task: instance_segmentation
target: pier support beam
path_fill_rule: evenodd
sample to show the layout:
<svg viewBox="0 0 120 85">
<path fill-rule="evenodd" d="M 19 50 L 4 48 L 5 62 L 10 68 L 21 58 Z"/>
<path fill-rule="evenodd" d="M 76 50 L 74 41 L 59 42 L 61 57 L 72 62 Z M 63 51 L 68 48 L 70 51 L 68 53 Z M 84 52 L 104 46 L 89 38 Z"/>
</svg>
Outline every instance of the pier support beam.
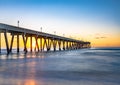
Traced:
<svg viewBox="0 0 120 85">
<path fill-rule="evenodd" d="M 70 42 L 70 48 L 68 49 L 72 50 L 72 42 Z"/>
<path fill-rule="evenodd" d="M 66 48 L 68 51 L 68 41 L 66 41 Z"/>
<path fill-rule="evenodd" d="M 73 49 L 75 49 L 75 42 L 73 42 Z"/>
<path fill-rule="evenodd" d="M 43 49 L 42 46 L 42 36 L 40 39 L 40 45 L 41 53 Z"/>
<path fill-rule="evenodd" d="M 45 43 L 47 43 L 46 47 L 48 52 L 49 50 L 49 43 L 49 39 L 47 39 L 48 42 Z"/>
<path fill-rule="evenodd" d="M 9 47 L 7 35 L 7 32 L 5 30 L 4 34 L 6 46 L 7 52 L 8 55 L 9 53 Z"/>
<path fill-rule="evenodd" d="M 50 39 L 48 39 L 47 47 L 47 51 L 50 51 L 51 45 Z"/>
<path fill-rule="evenodd" d="M 47 43 L 46 38 L 44 38 L 43 49 L 44 52 L 45 44 L 47 49 Z"/>
<path fill-rule="evenodd" d="M 17 34 L 17 51 L 19 54 L 19 34 Z"/>
<path fill-rule="evenodd" d="M 36 46 L 38 50 L 39 53 L 39 48 L 38 41 L 38 37 L 36 35 L 35 39 L 36 41 Z"/>
<path fill-rule="evenodd" d="M 65 50 L 65 41 L 63 41 L 63 50 Z"/>
<path fill-rule="evenodd" d="M 71 50 L 71 42 L 69 42 L 69 50 Z"/>
<path fill-rule="evenodd" d="M 61 41 L 59 39 L 58 43 L 59 47 L 59 51 L 61 51 Z"/>
<path fill-rule="evenodd" d="M 50 39 L 49 48 L 50 51 L 51 47 L 53 41 L 54 40 Z"/>
<path fill-rule="evenodd" d="M 26 46 L 28 38 L 28 36 L 26 36 L 26 40 L 24 34 L 22 34 L 23 41 L 24 45 L 24 50 L 26 54 L 27 51 L 27 47 Z"/>
<path fill-rule="evenodd" d="M 53 40 L 53 46 L 55 52 L 56 50 L 57 40 Z"/>
<path fill-rule="evenodd" d="M 10 52 L 12 52 L 12 48 L 14 39 L 14 34 L 12 34 L 12 36 L 10 48 Z"/>
<path fill-rule="evenodd" d="M 32 43 L 33 45 L 32 40 L 32 34 L 30 37 L 30 52 L 32 52 Z"/>
</svg>

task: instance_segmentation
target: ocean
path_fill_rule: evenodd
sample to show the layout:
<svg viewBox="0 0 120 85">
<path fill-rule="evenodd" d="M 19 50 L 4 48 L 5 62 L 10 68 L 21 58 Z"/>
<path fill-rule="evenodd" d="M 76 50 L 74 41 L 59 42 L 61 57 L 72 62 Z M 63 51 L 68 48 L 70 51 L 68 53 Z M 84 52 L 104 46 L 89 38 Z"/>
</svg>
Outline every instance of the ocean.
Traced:
<svg viewBox="0 0 120 85">
<path fill-rule="evenodd" d="M 72 50 L 66 51 L 47 52 L 37 53 L 38 52 L 29 53 L 29 52 L 25 54 L 26 53 L 20 52 L 19 54 L 15 53 L 9 54 L 11 55 L 1 54 L 0 57 L 0 85 L 120 85 L 120 48 L 91 48 L 87 49 Z"/>
</svg>

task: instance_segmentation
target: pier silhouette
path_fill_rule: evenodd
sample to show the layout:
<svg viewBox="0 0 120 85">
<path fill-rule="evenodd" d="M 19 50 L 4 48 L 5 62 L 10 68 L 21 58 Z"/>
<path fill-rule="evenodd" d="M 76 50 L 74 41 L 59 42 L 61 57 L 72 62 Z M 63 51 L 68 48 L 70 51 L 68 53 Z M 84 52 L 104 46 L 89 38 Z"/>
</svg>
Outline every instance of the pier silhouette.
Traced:
<svg viewBox="0 0 120 85">
<path fill-rule="evenodd" d="M 33 40 L 32 40 L 34 37 L 35 41 L 35 47 L 34 49 L 36 49 L 36 51 L 40 52 L 44 51 L 45 47 L 47 50 L 48 51 L 50 51 L 53 46 L 53 50 L 56 51 L 57 46 L 59 48 L 59 52 L 61 50 L 72 50 L 84 48 L 90 48 L 91 44 L 90 46 L 90 42 L 82 41 L 83 40 L 78 40 L 74 39 L 61 36 L 60 36 L 53 34 L 46 33 L 41 31 L 41 32 L 29 29 L 23 28 L 18 26 L 14 26 L 2 23 L 0 23 L 0 33 L 3 33 L 4 35 L 5 42 L 7 51 L 7 54 L 11 53 L 12 51 L 14 40 L 15 36 L 17 39 L 17 53 L 19 53 L 20 47 L 20 36 L 22 36 L 22 38 L 24 46 L 24 51 L 27 52 L 28 52 L 27 41 L 28 43 L 28 38 L 30 38 L 30 52 L 32 52 L 33 51 Z M 8 40 L 7 32 L 8 33 L 12 34 L 10 35 L 11 37 L 11 41 L 9 41 Z M 0 53 L 1 51 L 1 45 L 2 47 L 1 43 L 2 44 L 0 40 Z M 1 41 L 1 36 L 0 39 Z M 38 42 L 39 40 L 39 44 Z M 10 44 L 8 43 L 10 42 Z"/>
</svg>

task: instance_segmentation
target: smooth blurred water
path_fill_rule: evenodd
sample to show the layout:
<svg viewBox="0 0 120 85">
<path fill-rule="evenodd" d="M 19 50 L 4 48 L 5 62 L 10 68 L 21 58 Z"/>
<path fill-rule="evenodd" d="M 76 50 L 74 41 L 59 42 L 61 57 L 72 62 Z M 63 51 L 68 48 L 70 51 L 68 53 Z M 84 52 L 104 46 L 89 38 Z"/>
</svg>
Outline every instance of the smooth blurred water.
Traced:
<svg viewBox="0 0 120 85">
<path fill-rule="evenodd" d="M 0 85 L 120 85 L 120 48 L 93 48 L 89 49 L 85 49 L 66 51 L 51 52 L 35 53 L 26 53 L 28 54 L 21 53 L 17 54 L 15 53 L 8 55 L 4 54 L 0 55 Z"/>
</svg>

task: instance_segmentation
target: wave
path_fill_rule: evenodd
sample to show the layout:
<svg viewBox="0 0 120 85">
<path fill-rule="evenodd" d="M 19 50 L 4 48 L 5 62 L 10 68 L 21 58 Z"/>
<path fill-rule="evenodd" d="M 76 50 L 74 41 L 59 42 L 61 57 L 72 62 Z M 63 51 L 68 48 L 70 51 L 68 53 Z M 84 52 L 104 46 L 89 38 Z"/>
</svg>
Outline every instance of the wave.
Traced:
<svg viewBox="0 0 120 85">
<path fill-rule="evenodd" d="M 100 48 L 90 48 L 93 50 L 120 50 L 120 47 L 102 47 Z"/>
<path fill-rule="evenodd" d="M 120 57 L 120 52 L 85 52 L 81 54 L 92 56 L 102 56 L 115 57 Z"/>
</svg>

